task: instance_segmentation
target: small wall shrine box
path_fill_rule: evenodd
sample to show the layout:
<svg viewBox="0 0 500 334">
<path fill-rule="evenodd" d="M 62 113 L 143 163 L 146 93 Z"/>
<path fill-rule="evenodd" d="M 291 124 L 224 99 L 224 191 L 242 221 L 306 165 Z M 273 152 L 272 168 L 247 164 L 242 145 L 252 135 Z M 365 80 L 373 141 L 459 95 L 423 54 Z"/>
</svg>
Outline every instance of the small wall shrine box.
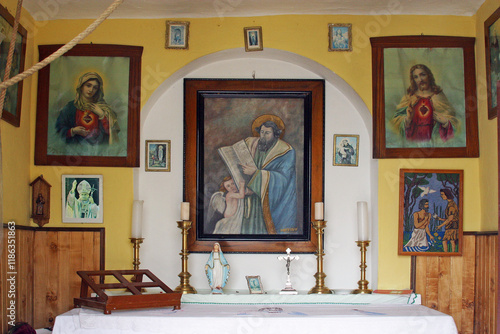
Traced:
<svg viewBox="0 0 500 334">
<path fill-rule="evenodd" d="M 51 186 L 43 177 L 43 175 L 41 175 L 33 181 L 30 185 L 32 188 L 32 213 L 31 217 L 36 224 L 40 227 L 43 227 L 44 225 L 49 223 L 50 213 L 50 190 Z"/>
</svg>

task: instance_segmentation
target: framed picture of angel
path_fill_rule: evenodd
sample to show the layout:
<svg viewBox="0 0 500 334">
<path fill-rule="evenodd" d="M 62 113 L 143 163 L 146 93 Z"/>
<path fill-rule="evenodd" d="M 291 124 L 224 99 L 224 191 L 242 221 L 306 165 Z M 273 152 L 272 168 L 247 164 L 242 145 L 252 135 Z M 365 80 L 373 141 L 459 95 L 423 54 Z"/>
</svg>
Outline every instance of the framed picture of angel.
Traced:
<svg viewBox="0 0 500 334">
<path fill-rule="evenodd" d="M 463 170 L 435 170 L 413 169 L 400 169 L 399 230 L 398 254 L 403 255 L 429 255 L 452 256 L 462 254 L 463 227 Z"/>
<path fill-rule="evenodd" d="M 277 252 L 289 246 L 300 252 L 314 252 L 315 248 L 311 220 L 311 203 L 320 202 L 323 196 L 323 181 L 324 80 L 289 80 L 185 79 L 185 166 L 184 201 L 189 202 L 193 224 L 188 240 L 190 252 L 209 251 L 214 241 L 219 242 L 227 252 Z"/>
</svg>

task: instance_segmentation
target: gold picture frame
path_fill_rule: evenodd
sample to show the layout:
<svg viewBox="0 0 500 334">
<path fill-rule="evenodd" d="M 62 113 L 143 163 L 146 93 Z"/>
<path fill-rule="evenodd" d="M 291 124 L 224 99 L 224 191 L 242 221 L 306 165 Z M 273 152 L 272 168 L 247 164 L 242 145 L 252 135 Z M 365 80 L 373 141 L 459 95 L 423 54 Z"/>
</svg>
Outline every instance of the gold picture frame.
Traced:
<svg viewBox="0 0 500 334">
<path fill-rule="evenodd" d="M 329 38 L 329 51 L 352 51 L 352 24 L 349 23 L 345 24 L 335 23 L 337 24 L 328 24 Z"/>
<path fill-rule="evenodd" d="M 166 25 L 165 46 L 166 49 L 180 49 L 189 50 L 189 28 L 190 22 L 186 21 L 166 21 Z"/>
<path fill-rule="evenodd" d="M 333 166 L 348 166 L 357 167 L 359 160 L 359 135 L 334 134 L 333 161 Z"/>
<path fill-rule="evenodd" d="M 263 50 L 262 27 L 258 26 L 254 26 L 256 27 L 245 27 L 244 30 L 245 52 L 257 51 L 261 51 Z"/>
<path fill-rule="evenodd" d="M 265 292 L 264 291 L 260 276 L 246 276 L 247 283 L 250 295 L 251 294 L 262 294 Z"/>
<path fill-rule="evenodd" d="M 145 145 L 145 171 L 150 172 L 171 172 L 171 140 L 146 140 Z"/>
</svg>

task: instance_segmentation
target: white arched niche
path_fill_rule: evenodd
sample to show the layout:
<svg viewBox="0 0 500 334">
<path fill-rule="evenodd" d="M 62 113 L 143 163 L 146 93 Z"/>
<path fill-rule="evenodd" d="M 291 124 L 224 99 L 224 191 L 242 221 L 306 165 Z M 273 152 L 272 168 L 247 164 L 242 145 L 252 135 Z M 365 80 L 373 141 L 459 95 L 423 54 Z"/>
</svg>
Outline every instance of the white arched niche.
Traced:
<svg viewBox="0 0 500 334">
<path fill-rule="evenodd" d="M 325 282 L 330 289 L 355 289 L 360 278 L 360 252 L 355 242 L 357 238 L 357 215 L 356 202 L 368 201 L 372 241 L 367 254 L 367 278 L 372 289 L 377 287 L 378 248 L 377 223 L 377 162 L 371 158 L 371 117 L 370 112 L 357 94 L 344 80 L 327 68 L 307 58 L 289 52 L 273 49 L 249 53 L 241 49 L 231 49 L 204 56 L 192 62 L 173 74 L 158 87 L 143 108 L 141 116 L 141 144 L 147 140 L 171 140 L 171 172 L 145 172 L 144 160 L 134 174 L 134 198 L 144 200 L 143 228 L 144 242 L 141 248 L 141 268 L 149 269 L 172 288 L 179 286 L 181 235 L 176 223 L 180 215 L 180 205 L 183 195 L 183 78 L 246 78 L 271 79 L 325 79 L 325 166 L 324 187 L 325 219 L 328 223 L 325 232 L 325 246 L 324 271 L 327 276 Z M 265 290 L 281 290 L 286 282 L 286 271 L 284 263 L 277 261 L 277 254 L 225 254 L 231 266 L 230 278 L 226 288 L 247 291 L 246 275 L 260 275 Z M 359 167 L 333 166 L 333 134 L 358 134 L 360 138 Z M 317 270 L 315 254 L 300 254 L 300 260 L 291 263 L 292 284 L 299 290 L 308 290 L 315 285 L 314 275 Z M 208 254 L 190 254 L 188 270 L 192 275 L 190 282 L 197 290 L 209 289 L 204 269 Z M 140 155 L 144 157 L 144 143 Z"/>
</svg>

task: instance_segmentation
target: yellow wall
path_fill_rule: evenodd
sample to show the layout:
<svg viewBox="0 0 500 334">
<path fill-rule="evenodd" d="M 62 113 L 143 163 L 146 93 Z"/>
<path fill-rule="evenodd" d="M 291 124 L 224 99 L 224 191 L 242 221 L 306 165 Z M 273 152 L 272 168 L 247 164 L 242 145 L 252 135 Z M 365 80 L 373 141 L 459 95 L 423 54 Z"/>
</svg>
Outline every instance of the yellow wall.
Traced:
<svg viewBox="0 0 500 334">
<path fill-rule="evenodd" d="M 2 146 L 2 155 L 3 163 L 2 167 L 3 195 L 3 222 L 14 220 L 17 224 L 25 225 L 29 225 L 31 212 L 30 205 L 30 198 L 31 190 L 29 186 L 33 179 L 30 174 L 30 121 L 31 117 L 30 112 L 30 105 L 33 97 L 31 87 L 33 79 L 29 78 L 24 81 L 21 116 L 21 122 L 20 127 L 15 127 L 3 121 L 0 122 L 0 126 Z M 33 52 L 33 35 L 28 32 L 26 59 L 25 68 L 32 66 Z M 15 18 L 16 12 L 17 1 L 13 0 L 2 1 L 2 4 Z M 33 22 L 30 15 L 23 9 L 22 14 L 21 25 L 27 29 Z"/>
<path fill-rule="evenodd" d="M 486 66 L 485 53 L 484 30 L 484 22 L 499 6 L 498 0 L 487 0 L 481 7 L 476 14 L 476 27 L 477 31 L 476 50 L 476 60 L 478 99 L 480 139 L 481 153 L 479 161 L 480 175 L 478 183 L 481 189 L 481 220 L 482 218 L 481 230 L 486 231 L 494 231 L 498 230 L 498 164 L 497 118 L 489 121 L 487 117 L 486 80 Z"/>
<path fill-rule="evenodd" d="M 191 21 L 190 30 L 189 50 L 164 50 L 165 20 L 108 20 L 83 42 L 115 44 L 140 45 L 144 47 L 142 71 L 142 106 L 151 94 L 165 79 L 188 63 L 202 56 L 225 49 L 244 47 L 243 26 L 262 26 L 264 47 L 290 51 L 317 61 L 342 77 L 359 94 L 370 110 L 372 94 L 371 79 L 371 50 L 368 37 L 398 35 L 447 35 L 477 37 L 481 24 L 473 17 L 439 16 L 323 16 L 289 15 L 246 18 L 185 19 Z M 408 288 L 410 258 L 397 256 L 398 173 L 400 168 L 419 168 L 464 169 L 466 195 L 465 200 L 464 230 L 496 229 L 495 219 L 496 188 L 488 187 L 488 175 L 496 174 L 496 166 L 490 166 L 496 157 L 496 145 L 492 139 L 486 144 L 487 138 L 496 138 L 496 130 L 489 125 L 494 122 L 484 120 L 485 104 L 480 102 L 481 159 L 427 159 L 423 160 L 385 159 L 379 162 L 379 288 Z M 26 129 L 21 143 L 11 142 L 4 146 L 4 154 L 13 156 L 20 144 L 25 153 L 29 145 L 29 162 L 20 163 L 22 170 L 29 164 L 29 175 L 31 180 L 41 174 L 52 184 L 51 226 L 61 226 L 61 174 L 104 174 L 105 209 L 103 225 L 106 229 L 106 267 L 111 268 L 130 268 L 132 254 L 128 238 L 130 234 L 131 206 L 133 198 L 133 173 L 131 168 L 82 168 L 33 166 L 36 105 L 36 78 L 31 87 L 31 97 L 25 105 L 31 108 L 23 114 L 23 125 L 30 121 L 29 142 Z M 86 27 L 92 21 L 86 20 L 59 20 L 35 23 L 33 36 L 35 45 L 65 43 Z M 327 23 L 353 23 L 353 53 L 328 52 Z M 4 162 L 6 179 L 13 177 L 27 179 L 27 172 L 19 177 L 15 167 L 5 167 L 8 163 Z M 19 186 L 10 190 L 22 197 L 27 197 L 27 190 Z M 482 20 L 491 10 L 482 8 L 477 19 Z M 484 7 L 492 7 L 495 0 L 488 0 Z M 478 67 L 478 77 L 484 74 L 484 67 Z M 484 57 L 484 52 L 478 52 L 478 58 Z M 483 126 L 488 128 L 483 135 Z M 7 127 L 2 123 L 2 131 Z"/>
</svg>

